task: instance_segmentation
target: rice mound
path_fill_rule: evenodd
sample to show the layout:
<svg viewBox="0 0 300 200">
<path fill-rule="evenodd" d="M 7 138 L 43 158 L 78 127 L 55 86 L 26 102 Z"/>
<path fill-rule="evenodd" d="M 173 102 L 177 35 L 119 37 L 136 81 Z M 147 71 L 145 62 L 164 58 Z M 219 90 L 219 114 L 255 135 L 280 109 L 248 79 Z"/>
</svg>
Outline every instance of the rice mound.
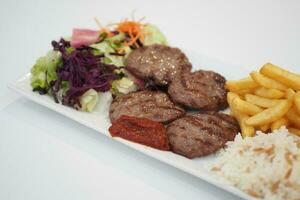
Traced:
<svg viewBox="0 0 300 200">
<path fill-rule="evenodd" d="M 259 131 L 255 137 L 247 137 L 243 139 L 241 135 L 237 135 L 234 141 L 228 142 L 226 149 L 220 151 L 216 163 L 214 163 L 211 169 L 213 171 L 222 177 L 230 184 L 244 191 L 250 195 L 260 199 L 287 200 L 300 200 L 300 137 L 290 134 L 286 128 L 283 127 L 269 134 L 265 134 Z"/>
</svg>

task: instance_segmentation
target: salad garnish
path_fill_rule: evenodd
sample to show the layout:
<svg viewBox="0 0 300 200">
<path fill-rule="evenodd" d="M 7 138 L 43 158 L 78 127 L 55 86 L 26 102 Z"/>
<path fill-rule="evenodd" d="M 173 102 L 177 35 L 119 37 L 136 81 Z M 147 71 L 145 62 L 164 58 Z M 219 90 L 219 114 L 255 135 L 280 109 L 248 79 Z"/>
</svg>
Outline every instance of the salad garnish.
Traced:
<svg viewBox="0 0 300 200">
<path fill-rule="evenodd" d="M 62 38 L 58 41 L 52 41 L 52 45 L 53 49 L 44 56 L 39 58 L 31 70 L 31 85 L 34 91 L 38 92 L 42 95 L 48 94 L 53 97 L 54 101 L 81 110 L 91 112 L 96 106 L 99 98 L 96 94 L 107 92 L 111 92 L 113 96 L 123 95 L 139 89 L 144 86 L 140 81 L 124 68 L 124 61 L 129 53 L 134 49 L 147 45 L 154 44 L 160 44 L 167 45 L 166 39 L 159 29 L 153 25 L 146 23 L 142 23 L 143 18 L 137 21 L 124 19 L 118 23 L 110 24 L 105 27 L 102 26 L 97 19 L 96 21 L 99 26 L 99 30 L 82 29 L 74 28 L 70 39 Z"/>
</svg>

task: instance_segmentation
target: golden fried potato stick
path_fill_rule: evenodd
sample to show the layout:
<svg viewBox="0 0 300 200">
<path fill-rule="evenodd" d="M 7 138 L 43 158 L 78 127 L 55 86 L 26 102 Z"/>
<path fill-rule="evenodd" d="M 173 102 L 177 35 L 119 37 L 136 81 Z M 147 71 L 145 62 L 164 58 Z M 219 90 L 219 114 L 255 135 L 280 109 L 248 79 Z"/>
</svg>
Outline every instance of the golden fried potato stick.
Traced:
<svg viewBox="0 0 300 200">
<path fill-rule="evenodd" d="M 240 126 L 241 130 L 241 134 L 243 138 L 247 137 L 251 137 L 255 135 L 255 128 L 252 126 L 247 125 L 245 122 L 245 121 L 249 119 L 249 116 L 245 114 L 241 113 L 237 111 L 233 111 L 233 114 L 234 116 L 237 120 Z"/>
<path fill-rule="evenodd" d="M 251 116 L 263 111 L 263 109 L 253 104 L 243 100 L 239 98 L 234 98 L 232 101 L 232 105 L 233 109 L 239 112 L 249 115 L 251 115 Z"/>
<path fill-rule="evenodd" d="M 299 91 L 295 94 L 294 99 L 294 103 L 297 111 L 300 116 L 300 91 Z"/>
<path fill-rule="evenodd" d="M 300 137 L 300 129 L 295 128 L 291 127 L 289 127 L 288 130 L 289 132 L 294 134 Z"/>
<path fill-rule="evenodd" d="M 283 126 L 288 127 L 286 126 L 290 125 L 290 123 L 288 119 L 284 117 L 282 118 L 281 118 L 275 121 L 271 124 L 271 130 L 273 131 L 278 129 L 282 127 Z"/>
<path fill-rule="evenodd" d="M 260 130 L 263 132 L 265 132 L 269 130 L 270 128 L 270 124 L 264 124 L 266 125 L 262 125 L 259 127 L 259 131 Z"/>
<path fill-rule="evenodd" d="M 228 92 L 227 95 L 227 101 L 230 107 L 231 106 L 231 102 L 232 104 L 233 99 L 238 98 L 240 98 L 239 95 L 233 92 Z"/>
<path fill-rule="evenodd" d="M 251 137 L 255 135 L 255 130 L 253 126 L 249 126 L 245 124 L 245 122 L 249 117 L 248 115 L 238 112 L 240 111 L 235 110 L 233 106 L 232 105 L 233 100 L 235 99 L 239 99 L 239 97 L 236 93 L 230 92 L 228 92 L 227 95 L 227 100 L 229 105 L 231 109 L 231 112 L 233 115 L 237 120 L 240 126 L 241 130 L 241 134 L 243 138 L 248 136 Z"/>
<path fill-rule="evenodd" d="M 250 74 L 253 80 L 261 86 L 270 89 L 276 89 L 284 91 L 288 89 L 289 88 L 285 85 L 275 80 L 269 78 L 257 72 L 254 71 L 250 73 Z"/>
<path fill-rule="evenodd" d="M 262 97 L 274 99 L 279 99 L 283 97 L 284 97 L 285 93 L 279 90 L 275 89 L 270 89 L 262 87 L 260 87 L 256 89 L 252 92 L 256 95 Z"/>
<path fill-rule="evenodd" d="M 285 98 L 291 101 L 294 101 L 294 97 L 296 93 L 293 89 L 289 88 L 290 89 L 286 90 Z"/>
<path fill-rule="evenodd" d="M 239 95 L 241 99 L 245 99 L 244 98 L 245 95 L 251 93 L 249 94 L 253 93 L 253 89 L 244 89 L 246 90 L 242 90 L 234 91 L 234 92 Z"/>
<path fill-rule="evenodd" d="M 276 105 L 280 102 L 284 100 L 275 99 L 271 99 L 258 96 L 250 94 L 246 94 L 245 96 L 245 100 L 248 102 L 264 108 L 268 108 L 272 107 Z"/>
<path fill-rule="evenodd" d="M 258 87 L 258 85 L 251 77 L 247 77 L 249 78 L 246 78 L 238 80 L 230 80 L 226 81 L 225 88 L 232 92 L 233 92 L 241 90 L 245 90 L 252 89 Z"/>
<path fill-rule="evenodd" d="M 300 75 L 293 73 L 274 65 L 270 63 L 266 63 L 260 70 L 261 71 L 259 72 L 268 77 L 278 81 L 286 85 L 295 90 L 300 90 Z"/>
<path fill-rule="evenodd" d="M 287 113 L 286 116 L 287 118 L 293 125 L 294 126 L 298 128 L 300 128 L 300 115 L 297 113 L 296 108 L 294 105 Z"/>
<path fill-rule="evenodd" d="M 261 112 L 251 117 L 245 121 L 247 125 L 252 126 L 258 126 L 263 125 L 274 122 L 275 121 L 283 117 L 289 110 L 292 106 L 292 102 L 291 102 L 287 100 L 282 100 L 276 105 Z"/>
</svg>

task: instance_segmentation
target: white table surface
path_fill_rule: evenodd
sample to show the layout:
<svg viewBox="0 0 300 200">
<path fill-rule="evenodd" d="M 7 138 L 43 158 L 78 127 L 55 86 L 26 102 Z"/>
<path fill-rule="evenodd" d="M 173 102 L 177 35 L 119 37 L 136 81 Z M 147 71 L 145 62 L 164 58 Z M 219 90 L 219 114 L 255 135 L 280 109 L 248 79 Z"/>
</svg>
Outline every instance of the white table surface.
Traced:
<svg viewBox="0 0 300 200">
<path fill-rule="evenodd" d="M 160 0 L 142 1 L 137 0 L 123 1 L 110 0 L 106 1 L 61 1 L 57 0 L 47 1 L 34 1 L 0 0 L 0 58 L 1 63 L 0 82 L 0 200 L 21 200 L 60 199 L 69 200 L 130 199 L 134 200 L 147 199 L 211 199 L 230 199 L 234 200 L 239 198 L 176 169 L 132 150 L 56 113 L 29 101 L 13 92 L 8 90 L 6 85 L 27 73 L 37 58 L 48 51 L 51 40 L 70 34 L 73 27 L 97 28 L 92 17 L 96 17 L 103 22 L 113 22 L 130 15 L 131 11 L 136 9 L 136 16 L 146 16 L 146 20 L 159 26 L 174 46 L 193 50 L 235 65 L 246 67 L 250 70 L 258 68 L 265 62 L 272 62 L 300 73 L 300 1 L 247 1 L 243 0 L 213 1 L 164 1 Z"/>
</svg>

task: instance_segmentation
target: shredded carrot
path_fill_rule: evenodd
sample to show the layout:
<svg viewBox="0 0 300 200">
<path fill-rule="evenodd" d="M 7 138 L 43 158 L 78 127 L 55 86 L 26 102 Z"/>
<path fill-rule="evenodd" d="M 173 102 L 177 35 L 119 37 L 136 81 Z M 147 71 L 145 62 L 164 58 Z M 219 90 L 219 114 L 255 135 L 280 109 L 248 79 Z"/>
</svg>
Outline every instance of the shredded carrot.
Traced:
<svg viewBox="0 0 300 200">
<path fill-rule="evenodd" d="M 116 28 L 115 30 L 119 32 L 128 34 L 128 35 L 130 38 L 130 40 L 126 42 L 124 42 L 124 45 L 129 46 L 134 45 L 138 46 L 140 45 L 136 42 L 139 38 L 142 42 L 143 41 L 145 34 L 142 30 L 144 25 L 140 22 L 144 20 L 144 17 L 137 21 L 134 20 L 134 16 L 132 20 L 126 20 L 128 19 L 122 20 L 118 23 L 112 23 L 104 27 L 99 21 L 96 17 L 95 20 L 100 30 L 100 33 L 106 32 L 108 38 L 114 36 L 113 32 L 109 30 L 111 29 L 107 27 L 115 26 Z"/>
<path fill-rule="evenodd" d="M 138 45 L 137 42 L 137 40 L 141 37 L 143 37 L 142 29 L 143 25 L 139 22 L 133 21 L 123 20 L 125 21 L 121 21 L 117 26 L 117 31 L 125 33 L 129 34 L 130 40 L 126 45 L 130 45 L 129 46 L 134 44 Z"/>
<path fill-rule="evenodd" d="M 100 30 L 100 34 L 104 32 L 105 33 L 107 34 L 107 37 L 112 37 L 113 35 L 109 29 L 108 28 L 103 26 L 97 18 L 95 17 L 94 19 L 96 23 Z"/>
<path fill-rule="evenodd" d="M 100 33 L 104 33 L 102 32 L 106 33 L 108 38 L 112 37 L 115 35 L 110 31 L 108 31 L 110 30 L 106 28 L 102 28 L 100 31 Z"/>
</svg>

